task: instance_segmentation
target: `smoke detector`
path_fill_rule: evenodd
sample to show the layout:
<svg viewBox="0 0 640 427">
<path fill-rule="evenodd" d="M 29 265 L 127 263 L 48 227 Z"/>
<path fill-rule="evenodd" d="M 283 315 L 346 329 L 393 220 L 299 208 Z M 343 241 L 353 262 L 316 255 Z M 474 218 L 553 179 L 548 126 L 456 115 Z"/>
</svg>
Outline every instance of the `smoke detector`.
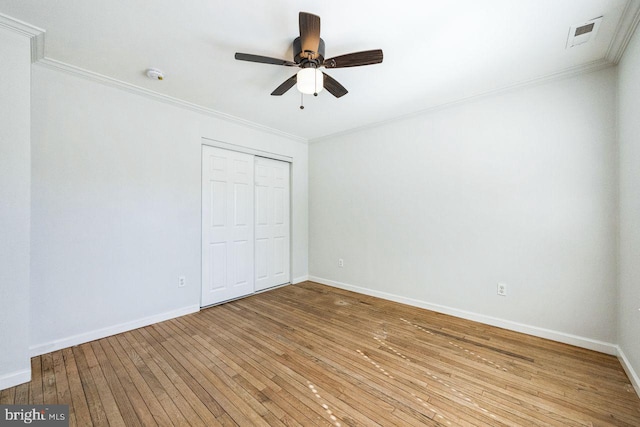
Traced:
<svg viewBox="0 0 640 427">
<path fill-rule="evenodd" d="M 570 48 L 578 45 L 586 43 L 590 41 L 595 38 L 603 17 L 595 18 L 589 21 L 574 25 L 570 27 L 566 48 Z"/>
<path fill-rule="evenodd" d="M 154 80 L 163 80 L 164 78 L 164 74 L 161 70 L 154 68 L 150 68 L 146 70 L 146 75 L 150 78 Z"/>
</svg>

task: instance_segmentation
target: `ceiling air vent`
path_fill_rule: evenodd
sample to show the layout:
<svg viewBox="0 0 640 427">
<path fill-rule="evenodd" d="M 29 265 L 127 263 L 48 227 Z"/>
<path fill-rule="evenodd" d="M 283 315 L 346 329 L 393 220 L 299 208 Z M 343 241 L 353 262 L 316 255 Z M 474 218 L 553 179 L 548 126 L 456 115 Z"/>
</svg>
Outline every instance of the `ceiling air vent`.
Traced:
<svg viewBox="0 0 640 427">
<path fill-rule="evenodd" d="M 570 48 L 578 45 L 586 43 L 594 39 L 596 35 L 603 17 L 599 17 L 589 21 L 571 26 L 568 37 L 566 48 Z"/>
</svg>

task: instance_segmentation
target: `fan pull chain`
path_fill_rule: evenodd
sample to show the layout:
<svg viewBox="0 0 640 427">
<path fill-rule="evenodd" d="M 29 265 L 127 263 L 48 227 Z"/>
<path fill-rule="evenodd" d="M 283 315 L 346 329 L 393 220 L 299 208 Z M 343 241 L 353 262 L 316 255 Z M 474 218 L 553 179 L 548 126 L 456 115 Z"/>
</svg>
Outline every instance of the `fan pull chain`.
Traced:
<svg viewBox="0 0 640 427">
<path fill-rule="evenodd" d="M 301 93 L 301 102 L 300 109 L 302 110 L 304 109 L 303 100 L 303 93 Z"/>
<path fill-rule="evenodd" d="M 317 88 L 317 73 L 314 68 L 314 96 L 317 97 L 318 95 L 319 94 L 315 91 Z"/>
</svg>

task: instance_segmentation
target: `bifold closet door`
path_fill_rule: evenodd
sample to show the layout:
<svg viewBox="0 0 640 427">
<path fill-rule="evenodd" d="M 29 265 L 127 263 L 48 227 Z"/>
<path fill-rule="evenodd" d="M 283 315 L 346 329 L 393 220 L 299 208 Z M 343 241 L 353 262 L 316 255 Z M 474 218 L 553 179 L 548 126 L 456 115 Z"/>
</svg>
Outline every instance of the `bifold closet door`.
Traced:
<svg viewBox="0 0 640 427">
<path fill-rule="evenodd" d="M 262 290 L 290 282 L 290 175 L 290 163 L 259 157 L 255 157 L 255 287 L 256 291 Z"/>
<path fill-rule="evenodd" d="M 246 154 L 203 145 L 202 166 L 202 285 L 201 307 L 252 294 L 254 290 L 254 156 Z"/>
</svg>

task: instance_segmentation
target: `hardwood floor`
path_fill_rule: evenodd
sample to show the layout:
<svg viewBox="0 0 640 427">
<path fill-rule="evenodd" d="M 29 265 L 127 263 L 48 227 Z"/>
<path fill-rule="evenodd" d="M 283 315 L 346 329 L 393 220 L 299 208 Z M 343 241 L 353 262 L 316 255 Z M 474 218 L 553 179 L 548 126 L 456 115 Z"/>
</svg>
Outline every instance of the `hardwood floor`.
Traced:
<svg viewBox="0 0 640 427">
<path fill-rule="evenodd" d="M 307 282 L 263 293 L 169 321 L 33 358 L 33 381 L 1 392 L 0 404 L 69 404 L 71 426 L 142 426 L 165 425 L 224 426 L 280 426 L 284 425 L 371 426 L 640 426 L 640 401 L 615 357 L 312 283 Z"/>
</svg>

